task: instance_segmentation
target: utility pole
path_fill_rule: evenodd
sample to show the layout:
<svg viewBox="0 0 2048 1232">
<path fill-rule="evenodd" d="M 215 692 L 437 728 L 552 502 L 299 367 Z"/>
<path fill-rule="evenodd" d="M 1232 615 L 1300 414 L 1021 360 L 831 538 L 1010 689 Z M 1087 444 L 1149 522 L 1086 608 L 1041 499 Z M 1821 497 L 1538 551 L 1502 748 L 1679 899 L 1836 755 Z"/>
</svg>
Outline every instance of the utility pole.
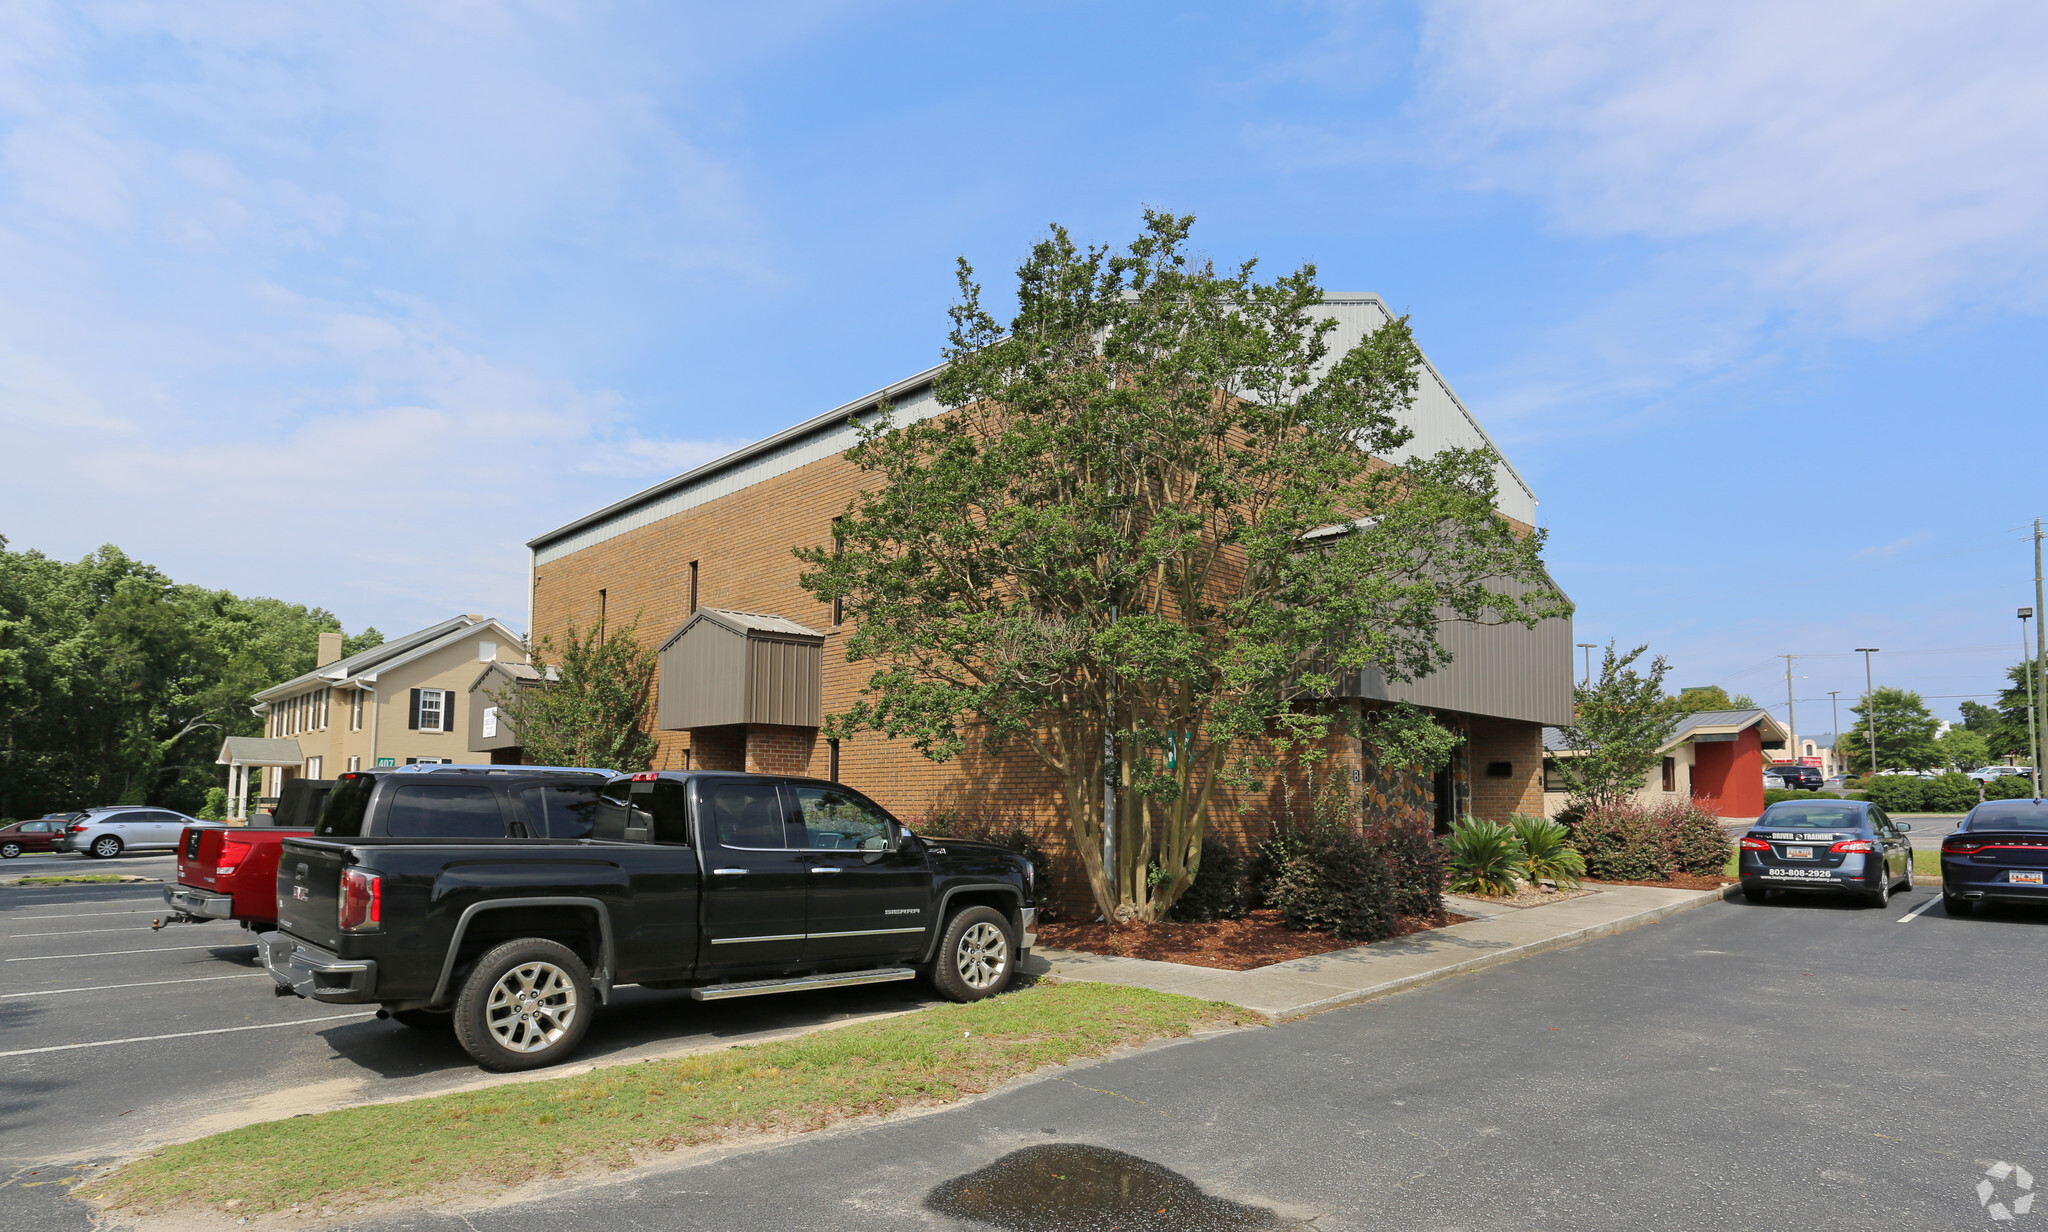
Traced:
<svg viewBox="0 0 2048 1232">
<path fill-rule="evenodd" d="M 2044 702 L 2048 702 L 2048 616 L 2035 626 L 2036 639 L 2035 660 L 2030 678 L 2038 677 L 2037 694 Z M 2048 612 L 2048 602 L 2044 602 L 2042 560 L 2042 520 L 2037 517 L 2034 521 L 2034 540 L 2036 600 L 2036 611 Z M 2042 734 L 2031 750 L 2035 768 L 2036 799 L 2040 797 L 2040 776 L 2048 756 L 2044 756 L 2044 746 L 2048 746 L 2048 721 L 2035 725 Z"/>
<path fill-rule="evenodd" d="M 2033 608 L 2023 607 L 2017 610 L 2022 626 L 2023 673 L 2026 677 L 2029 750 L 2030 762 L 2034 761 L 2033 751 L 2037 749 L 2035 707 L 2034 674 L 2031 665 L 2027 662 L 2030 652 L 2027 633 L 2027 622 L 2035 612 Z M 2030 767 L 2030 778 L 2033 784 L 2035 798 L 2040 798 L 2040 766 L 2036 764 Z"/>
<path fill-rule="evenodd" d="M 1789 751 L 1793 765 L 1802 765 L 1803 761 L 1797 736 L 1794 691 L 1793 667 L 1795 656 L 1790 654 L 1778 656 L 1787 659 L 1786 677 L 1788 708 Z"/>
<path fill-rule="evenodd" d="M 1833 729 L 1831 734 L 1832 756 L 1831 760 L 1840 761 L 1841 736 L 1839 724 L 1839 690 L 1830 691 Z"/>
<path fill-rule="evenodd" d="M 1876 732 L 1876 724 L 1874 710 L 1874 690 L 1870 654 L 1880 652 L 1880 648 L 1856 648 L 1855 652 L 1864 654 L 1866 661 L 1865 721 L 1869 737 L 1870 753 L 1870 763 L 1869 772 L 1874 775 L 1877 771 Z"/>
<path fill-rule="evenodd" d="M 1596 644 L 1586 643 L 1579 643 L 1575 645 L 1585 651 L 1583 658 L 1585 662 L 1584 677 L 1582 684 L 1589 687 L 1590 683 L 1590 650 L 1595 648 Z"/>
</svg>

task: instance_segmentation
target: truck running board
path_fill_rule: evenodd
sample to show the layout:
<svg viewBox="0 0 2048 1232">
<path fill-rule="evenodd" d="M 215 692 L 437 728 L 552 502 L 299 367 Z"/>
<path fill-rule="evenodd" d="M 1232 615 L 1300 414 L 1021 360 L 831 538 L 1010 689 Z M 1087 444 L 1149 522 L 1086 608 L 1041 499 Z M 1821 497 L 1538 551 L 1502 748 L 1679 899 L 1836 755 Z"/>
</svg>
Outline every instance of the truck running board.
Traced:
<svg viewBox="0 0 2048 1232">
<path fill-rule="evenodd" d="M 917 973 L 912 968 L 898 967 L 863 971 L 823 974 L 790 978 L 719 984 L 692 988 L 689 993 L 692 999 L 710 1001 L 769 994 L 908 980 L 915 978 Z"/>
</svg>

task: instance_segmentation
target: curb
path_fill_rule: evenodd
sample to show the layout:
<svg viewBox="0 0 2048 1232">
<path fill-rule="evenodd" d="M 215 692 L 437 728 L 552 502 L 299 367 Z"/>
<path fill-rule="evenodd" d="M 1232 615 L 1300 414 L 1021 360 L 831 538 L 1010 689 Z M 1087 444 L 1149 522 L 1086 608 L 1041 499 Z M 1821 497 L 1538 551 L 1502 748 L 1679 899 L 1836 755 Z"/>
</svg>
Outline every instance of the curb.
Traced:
<svg viewBox="0 0 2048 1232">
<path fill-rule="evenodd" d="M 1726 900 L 1741 890 L 1738 882 L 1717 893 L 1702 891 L 1695 898 L 1651 909 L 1463 961 L 1310 1002 L 1267 1016 L 1274 1022 L 1289 1021 L 1321 1011 L 1416 988 L 1456 976 L 1593 939 L 1631 930 L 1688 911 Z"/>
</svg>

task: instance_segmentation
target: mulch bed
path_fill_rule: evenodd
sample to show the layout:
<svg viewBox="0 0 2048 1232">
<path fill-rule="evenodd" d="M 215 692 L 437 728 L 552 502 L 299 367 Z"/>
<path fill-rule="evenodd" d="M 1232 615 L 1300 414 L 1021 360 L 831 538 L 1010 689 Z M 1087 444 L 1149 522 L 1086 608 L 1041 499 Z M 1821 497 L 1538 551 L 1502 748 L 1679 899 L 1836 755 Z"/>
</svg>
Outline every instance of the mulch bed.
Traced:
<svg viewBox="0 0 2048 1232">
<path fill-rule="evenodd" d="M 1246 971 L 1276 963 L 1354 947 L 1358 944 L 1323 933 L 1290 931 L 1283 926 L 1279 911 L 1260 909 L 1241 919 L 1202 923 L 1186 922 L 1136 923 L 1114 926 L 1103 923 L 1041 923 L 1035 930 L 1039 946 L 1105 955 L 1165 961 L 1236 971 Z M 1436 917 L 1401 916 L 1393 938 L 1468 921 L 1471 917 L 1448 912 Z"/>
<path fill-rule="evenodd" d="M 1597 882 L 1589 880 L 1583 883 L 1590 886 L 1607 885 L 1628 885 L 1700 891 L 1718 890 L 1735 883 L 1735 879 L 1719 875 L 1698 875 L 1681 873 L 1664 880 L 1606 880 Z"/>
</svg>

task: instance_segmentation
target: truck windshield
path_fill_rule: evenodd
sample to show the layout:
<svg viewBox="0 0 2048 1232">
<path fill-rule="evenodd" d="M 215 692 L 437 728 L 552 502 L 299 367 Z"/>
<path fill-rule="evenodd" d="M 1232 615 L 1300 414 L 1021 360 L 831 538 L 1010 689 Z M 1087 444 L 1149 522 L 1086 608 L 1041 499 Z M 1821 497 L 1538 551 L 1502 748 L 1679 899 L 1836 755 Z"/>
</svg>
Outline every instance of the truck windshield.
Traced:
<svg viewBox="0 0 2048 1232">
<path fill-rule="evenodd" d="M 364 817 L 374 786 L 374 779 L 367 775 L 344 775 L 328 796 L 313 828 L 315 835 L 326 837 L 356 837 L 361 835 Z"/>
</svg>

